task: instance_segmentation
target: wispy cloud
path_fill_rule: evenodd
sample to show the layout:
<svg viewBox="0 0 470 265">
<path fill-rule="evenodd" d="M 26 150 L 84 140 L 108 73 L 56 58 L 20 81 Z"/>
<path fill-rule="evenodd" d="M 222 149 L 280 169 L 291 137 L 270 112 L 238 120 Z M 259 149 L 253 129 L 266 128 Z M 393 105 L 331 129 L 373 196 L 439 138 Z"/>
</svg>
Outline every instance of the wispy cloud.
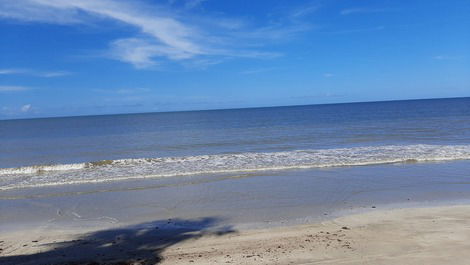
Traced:
<svg viewBox="0 0 470 265">
<path fill-rule="evenodd" d="M 15 118 L 24 117 L 27 115 L 36 114 L 37 110 L 37 108 L 33 106 L 34 105 L 28 103 L 28 104 L 17 105 L 1 106 L 0 109 L 0 119 L 7 118 Z"/>
<path fill-rule="evenodd" d="M 30 104 L 26 104 L 24 105 L 20 108 L 21 112 L 25 113 L 30 111 L 32 107 L 32 105 Z"/>
<path fill-rule="evenodd" d="M 187 57 L 188 58 L 192 57 L 192 55 L 182 53 L 178 50 L 174 50 L 175 53 L 172 53 L 172 48 L 164 45 L 154 44 L 153 42 L 142 39 L 134 38 L 130 38 L 126 39 L 121 39 L 111 42 L 110 47 L 109 56 L 115 59 L 120 60 L 124 62 L 128 62 L 132 64 L 137 68 L 147 68 L 156 64 L 154 57 L 160 56 L 164 56 L 175 59 Z"/>
<path fill-rule="evenodd" d="M 307 5 L 301 6 L 290 11 L 290 18 L 293 19 L 304 17 L 310 15 L 315 12 L 320 8 L 320 5 L 319 5 L 315 3 L 310 3 Z"/>
<path fill-rule="evenodd" d="M 40 71 L 28 69 L 0 69 L 0 75 L 28 75 L 47 78 L 58 77 L 67 76 L 65 75 L 69 75 L 72 73 L 65 71 Z"/>
<path fill-rule="evenodd" d="M 185 6 L 187 9 L 191 9 L 195 8 L 199 6 L 203 3 L 207 1 L 208 0 L 187 0 L 185 4 Z"/>
<path fill-rule="evenodd" d="M 353 14 L 374 13 L 384 12 L 387 10 L 376 8 L 377 9 L 371 8 L 351 8 L 349 9 L 344 9 L 340 11 L 340 14 L 343 15 L 349 15 Z"/>
<path fill-rule="evenodd" d="M 141 94 L 150 92 L 151 90 L 147 88 L 130 88 L 132 89 L 126 88 L 128 89 L 120 89 L 116 90 L 116 93 L 119 94 L 124 95 Z"/>
<path fill-rule="evenodd" d="M 128 88 L 108 89 L 94 89 L 93 91 L 101 94 L 108 95 L 134 95 L 146 95 L 150 93 L 151 91 L 150 89 L 141 87 L 136 87 L 138 88 Z"/>
<path fill-rule="evenodd" d="M 286 25 L 284 23 L 276 24 L 270 25 L 263 27 L 258 28 L 248 31 L 236 32 L 236 36 L 243 39 L 250 40 L 250 39 L 258 41 L 261 40 L 285 40 L 300 33 L 308 31 L 313 29 L 313 26 L 309 24 L 299 24 L 297 23 Z"/>
<path fill-rule="evenodd" d="M 9 92 L 24 91 L 32 89 L 30 87 L 18 86 L 14 86 L 0 85 L 0 92 Z"/>
<path fill-rule="evenodd" d="M 336 76 L 334 74 L 330 73 L 325 73 L 322 75 L 326 78 L 330 78 Z"/>
<path fill-rule="evenodd" d="M 133 27 L 139 31 L 135 35 L 110 41 L 110 50 L 104 54 L 108 57 L 132 64 L 137 68 L 149 68 L 164 60 L 176 61 L 180 62 L 203 57 L 244 57 L 257 58 L 265 56 L 272 58 L 273 52 L 257 50 L 245 44 L 245 40 L 256 39 L 256 43 L 262 46 L 270 41 L 285 38 L 297 33 L 310 29 L 305 25 L 300 23 L 271 25 L 271 23 L 259 26 L 253 26 L 236 19 L 225 19 L 219 20 L 218 17 L 210 18 L 210 14 L 203 19 L 190 15 L 188 8 L 199 6 L 204 1 L 198 0 L 186 1 L 184 10 L 174 10 L 169 6 L 145 3 L 141 1 L 93 0 L 0 0 L 0 17 L 30 22 L 40 22 L 60 24 L 95 23 L 99 21 L 112 21 Z M 293 15 L 300 17 L 313 11 L 312 6 L 309 10 L 298 11 Z"/>
<path fill-rule="evenodd" d="M 144 4 L 135 4 L 131 2 L 104 0 L 71 0 L 67 1 L 57 0 L 17 0 L 15 5 L 7 4 L 12 1 L 1 1 L 2 16 L 23 20 L 56 23 L 60 24 L 67 23 L 86 23 L 90 17 L 112 20 L 127 24 L 136 27 L 143 33 L 152 38 L 153 42 L 152 50 L 158 47 L 158 55 L 163 55 L 172 58 L 188 58 L 197 55 L 206 53 L 204 48 L 199 45 L 192 39 L 199 36 L 197 29 L 193 29 L 189 25 L 185 25 L 174 18 L 164 14 L 161 10 L 144 6 Z M 124 46 L 134 45 L 135 49 L 132 51 L 139 54 L 134 56 L 124 55 L 120 57 L 141 67 L 143 61 L 141 53 L 149 50 L 149 45 L 147 41 L 135 39 L 124 39 L 117 41 L 117 45 Z M 63 15 L 45 18 L 44 14 L 52 12 Z M 118 51 L 128 52 L 128 49 L 119 49 Z M 70 20 L 63 19 L 63 16 L 70 17 Z"/>
<path fill-rule="evenodd" d="M 324 33 L 335 34 L 344 34 L 357 33 L 366 32 L 381 31 L 385 29 L 385 27 L 383 26 L 378 26 L 376 27 L 362 28 L 352 29 L 340 30 L 336 31 L 326 32 Z"/>
<path fill-rule="evenodd" d="M 267 68 L 262 68 L 246 70 L 239 73 L 241 74 L 248 75 L 263 73 L 270 72 L 277 69 L 278 68 L 270 67 L 265 67 Z"/>
<path fill-rule="evenodd" d="M 455 60 L 460 58 L 456 56 L 440 55 L 436 55 L 438 56 L 434 56 L 433 59 L 438 60 Z"/>
<path fill-rule="evenodd" d="M 71 75 L 71 73 L 70 72 L 62 71 L 56 71 L 54 72 L 37 72 L 36 75 L 42 77 L 50 78 L 55 77 L 59 77 Z"/>
<path fill-rule="evenodd" d="M 4 75 L 15 74 L 22 73 L 16 69 L 0 69 L 0 75 Z"/>
</svg>

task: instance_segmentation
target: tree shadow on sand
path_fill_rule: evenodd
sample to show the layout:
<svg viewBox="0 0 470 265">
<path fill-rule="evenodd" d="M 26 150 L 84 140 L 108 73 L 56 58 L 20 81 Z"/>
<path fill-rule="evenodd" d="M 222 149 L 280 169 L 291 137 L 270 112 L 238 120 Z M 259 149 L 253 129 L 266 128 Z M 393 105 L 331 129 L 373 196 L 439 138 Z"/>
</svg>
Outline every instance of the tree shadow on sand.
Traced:
<svg viewBox="0 0 470 265">
<path fill-rule="evenodd" d="M 45 252 L 35 254 L 14 256 L 0 257 L 0 264 L 52 264 L 85 265 L 111 264 L 115 265 L 136 264 L 156 264 L 163 260 L 162 252 L 167 248 L 175 244 L 191 239 L 196 239 L 205 236 L 218 236 L 235 232 L 232 228 L 227 226 L 223 227 L 219 226 L 220 221 L 218 218 L 206 217 L 206 218 L 187 220 L 181 219 L 157 221 L 121 228 L 105 230 L 89 233 L 67 242 L 51 243 L 48 246 L 50 250 Z"/>
</svg>

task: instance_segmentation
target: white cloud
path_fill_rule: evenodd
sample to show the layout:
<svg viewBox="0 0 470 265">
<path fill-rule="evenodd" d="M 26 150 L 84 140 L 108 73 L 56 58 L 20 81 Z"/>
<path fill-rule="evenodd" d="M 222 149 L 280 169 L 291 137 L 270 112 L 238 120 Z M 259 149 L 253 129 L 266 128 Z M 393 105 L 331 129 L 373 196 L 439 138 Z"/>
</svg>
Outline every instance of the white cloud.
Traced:
<svg viewBox="0 0 470 265">
<path fill-rule="evenodd" d="M 55 77 L 60 77 L 70 75 L 72 74 L 70 72 L 62 71 L 56 71 L 54 72 L 37 72 L 35 75 L 42 77 L 50 78 Z"/>
<path fill-rule="evenodd" d="M 109 96 L 113 96 L 118 95 L 122 96 L 123 95 L 140 95 L 144 96 L 149 94 L 152 90 L 147 88 L 139 87 L 135 88 L 130 88 L 110 89 L 95 89 L 92 91 Z"/>
<path fill-rule="evenodd" d="M 0 69 L 0 75 L 28 75 L 42 77 L 48 78 L 55 77 L 59 77 L 68 75 L 72 74 L 70 72 L 62 71 L 40 71 L 28 69 Z"/>
<path fill-rule="evenodd" d="M 22 72 L 16 69 L 0 69 L 0 75 L 4 75 L 15 74 L 22 73 Z"/>
<path fill-rule="evenodd" d="M 0 92 L 9 92 L 22 91 L 29 90 L 32 88 L 21 86 L 10 86 L 0 85 Z"/>
<path fill-rule="evenodd" d="M 122 39 L 114 41 L 111 44 L 110 56 L 116 59 L 133 64 L 137 68 L 146 68 L 155 65 L 154 57 L 160 57 L 164 56 L 173 60 L 179 60 L 192 58 L 194 54 L 183 51 L 173 47 L 154 43 L 143 39 L 135 38 L 130 38 L 126 39 Z"/>
<path fill-rule="evenodd" d="M 20 112 L 26 113 L 24 112 L 29 112 L 31 110 L 32 106 L 31 104 L 25 104 L 27 105 L 23 105 L 20 110 L 22 111 Z"/>
<path fill-rule="evenodd" d="M 144 6 L 122 1 L 100 0 L 70 0 L 66 1 L 58 0 L 15 0 L 16 5 L 9 0 L 0 2 L 1 16 L 30 21 L 65 23 L 74 23 L 83 22 L 86 18 L 80 14 L 84 12 L 91 16 L 112 20 L 134 26 L 153 39 L 146 40 L 133 38 L 118 40 L 112 43 L 116 57 L 122 60 L 127 61 L 139 67 L 146 67 L 154 64 L 150 57 L 157 56 L 163 56 L 173 59 L 188 58 L 206 53 L 204 48 L 193 39 L 199 37 L 198 30 L 182 23 L 154 8 L 146 10 Z M 43 15 L 52 12 L 72 18 L 68 21 L 61 17 L 47 17 Z"/>
<path fill-rule="evenodd" d="M 199 6 L 203 3 L 207 1 L 208 0 L 187 0 L 185 6 L 187 9 L 191 9 L 195 8 Z"/>
<path fill-rule="evenodd" d="M 272 67 L 268 67 L 266 68 L 262 68 L 247 70 L 240 72 L 240 74 L 249 75 L 253 74 L 257 74 L 261 73 L 270 72 L 277 69 L 277 68 Z"/>
<path fill-rule="evenodd" d="M 45 3 L 41 3 L 41 1 L 29 0 L 18 0 L 14 1 L 8 0 L 2 0 L 0 3 L 0 17 L 19 20 L 29 22 L 42 21 L 40 22 L 55 23 L 64 24 L 83 23 L 79 18 L 77 10 L 70 9 L 68 10 L 61 10 L 59 13 L 57 8 L 52 8 L 45 5 Z"/>
<path fill-rule="evenodd" d="M 250 31 L 241 32 L 237 32 L 236 35 L 238 38 L 247 39 L 252 39 L 257 41 L 262 40 L 283 40 L 288 39 L 293 36 L 300 33 L 313 29 L 313 27 L 309 24 L 292 24 L 288 25 L 280 24 L 271 25 L 254 29 Z"/>
<path fill-rule="evenodd" d="M 344 34 L 359 33 L 366 32 L 381 31 L 385 29 L 385 27 L 383 26 L 376 26 L 378 27 L 363 28 L 353 29 L 334 31 L 330 32 L 326 32 L 326 33 L 335 34 Z"/>
<path fill-rule="evenodd" d="M 434 56 L 433 59 L 438 60 L 453 60 L 458 59 L 458 57 L 445 55 L 436 55 L 438 56 Z"/>
<path fill-rule="evenodd" d="M 336 76 L 334 74 L 330 73 L 325 73 L 322 75 L 326 78 L 330 78 Z"/>
<path fill-rule="evenodd" d="M 199 31 L 183 24 L 159 10 L 155 8 L 146 7 L 142 4 L 136 4 L 131 2 L 104 0 L 70 0 L 66 1 L 58 0 L 17 0 L 14 5 L 11 0 L 2 0 L 0 4 L 1 9 L 0 16 L 22 20 L 55 23 L 59 24 L 74 23 L 85 23 L 91 17 L 112 20 L 130 25 L 136 27 L 143 33 L 153 38 L 153 43 L 150 48 L 147 41 L 132 39 L 117 40 L 117 45 L 126 46 L 127 49 L 118 49 L 125 53 L 120 59 L 129 59 L 131 63 L 135 63 L 138 65 L 148 65 L 149 63 L 142 54 L 142 49 L 144 54 L 149 50 L 155 51 L 158 48 L 158 54 L 174 58 L 190 57 L 195 55 L 204 54 L 203 48 L 195 42 L 192 38 L 197 37 Z M 128 46 L 132 44 L 134 47 L 133 52 L 138 53 L 130 57 Z M 43 16 L 50 13 L 59 14 L 61 16 Z M 68 17 L 71 19 L 65 19 L 62 17 Z"/>
<path fill-rule="evenodd" d="M 151 90 L 147 88 L 133 88 L 129 89 L 120 89 L 116 90 L 116 93 L 119 94 L 128 94 L 126 95 L 133 94 L 142 94 L 150 92 Z"/>
<path fill-rule="evenodd" d="M 340 11 L 340 14 L 343 15 L 347 15 L 365 13 L 374 13 L 383 12 L 386 10 L 382 9 L 364 8 L 352 8 L 348 9 L 345 9 Z"/>
<path fill-rule="evenodd" d="M 318 4 L 314 4 L 310 3 L 309 5 L 302 6 L 291 11 L 290 16 L 291 19 L 294 19 L 302 17 L 307 16 L 317 11 L 320 7 Z"/>
<path fill-rule="evenodd" d="M 109 57 L 133 64 L 136 68 L 147 68 L 158 64 L 158 59 L 163 60 L 181 61 L 193 59 L 200 57 L 226 56 L 231 57 L 248 57 L 257 58 L 265 56 L 272 57 L 273 53 L 254 50 L 252 47 L 246 50 L 245 40 L 254 38 L 259 47 L 271 39 L 282 39 L 311 28 L 303 24 L 288 25 L 267 25 L 260 27 L 244 28 L 247 24 L 235 19 L 225 18 L 221 20 L 207 16 L 203 19 L 189 15 L 187 11 L 171 10 L 167 7 L 147 4 L 141 1 L 93 0 L 0 0 L 0 18 L 13 19 L 30 22 L 39 22 L 60 24 L 93 23 L 100 21 L 111 21 L 134 27 L 140 32 L 133 36 L 115 40 L 110 43 L 110 50 L 105 54 Z M 186 1 L 187 7 L 195 7 L 204 1 L 198 0 Z M 296 15 L 300 17 L 313 11 L 312 7 L 306 12 L 298 11 Z"/>
</svg>

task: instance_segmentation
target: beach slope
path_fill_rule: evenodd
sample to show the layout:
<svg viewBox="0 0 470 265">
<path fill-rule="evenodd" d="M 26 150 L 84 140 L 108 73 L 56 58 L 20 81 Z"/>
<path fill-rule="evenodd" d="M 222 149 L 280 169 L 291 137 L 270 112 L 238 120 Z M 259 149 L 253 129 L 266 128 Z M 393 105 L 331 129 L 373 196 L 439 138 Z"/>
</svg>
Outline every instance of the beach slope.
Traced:
<svg viewBox="0 0 470 265">
<path fill-rule="evenodd" d="M 182 231 L 176 234 L 147 230 L 143 231 L 113 230 L 89 234 L 86 239 L 80 235 L 67 234 L 62 231 L 44 231 L 18 232 L 2 235 L 0 246 L 0 264 L 17 264 L 66 263 L 74 260 L 78 264 L 87 264 L 91 261 L 108 265 L 122 260 L 129 264 L 314 264 L 468 264 L 470 255 L 470 205 L 442 207 L 383 210 L 375 210 L 370 212 L 346 216 L 316 224 L 298 226 L 239 231 L 227 229 L 222 232 L 210 232 L 202 230 Z M 209 224 L 210 220 L 199 220 L 201 224 Z M 94 239 L 92 235 L 101 235 Z"/>
<path fill-rule="evenodd" d="M 164 252 L 165 260 L 162 264 L 220 264 L 224 263 L 241 264 L 411 264 L 469 264 L 470 258 L 470 206 L 452 206 L 435 208 L 403 209 L 373 212 L 343 217 L 320 224 L 242 232 L 236 235 L 231 234 L 224 237 L 210 238 L 205 238 L 195 241 L 189 241 L 168 250 Z"/>
</svg>

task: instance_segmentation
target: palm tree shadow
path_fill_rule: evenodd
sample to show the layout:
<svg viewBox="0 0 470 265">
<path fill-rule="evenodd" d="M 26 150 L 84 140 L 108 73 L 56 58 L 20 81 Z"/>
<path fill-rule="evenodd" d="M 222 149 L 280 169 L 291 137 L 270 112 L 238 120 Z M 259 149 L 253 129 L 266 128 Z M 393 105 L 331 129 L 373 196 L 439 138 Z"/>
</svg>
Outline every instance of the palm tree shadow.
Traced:
<svg viewBox="0 0 470 265">
<path fill-rule="evenodd" d="M 213 235 L 218 236 L 235 232 L 230 226 L 219 226 L 220 219 L 212 217 L 189 220 L 181 219 L 156 221 L 122 228 L 105 230 L 89 233 L 70 241 L 57 243 L 52 243 L 48 245 L 49 251 L 35 254 L 14 256 L 0 257 L 0 264 L 56 264 L 79 265 L 96 265 L 111 264 L 115 265 L 136 264 L 156 264 L 163 260 L 162 252 L 167 248 L 175 244 L 191 239 L 196 239 L 205 236 Z"/>
</svg>

